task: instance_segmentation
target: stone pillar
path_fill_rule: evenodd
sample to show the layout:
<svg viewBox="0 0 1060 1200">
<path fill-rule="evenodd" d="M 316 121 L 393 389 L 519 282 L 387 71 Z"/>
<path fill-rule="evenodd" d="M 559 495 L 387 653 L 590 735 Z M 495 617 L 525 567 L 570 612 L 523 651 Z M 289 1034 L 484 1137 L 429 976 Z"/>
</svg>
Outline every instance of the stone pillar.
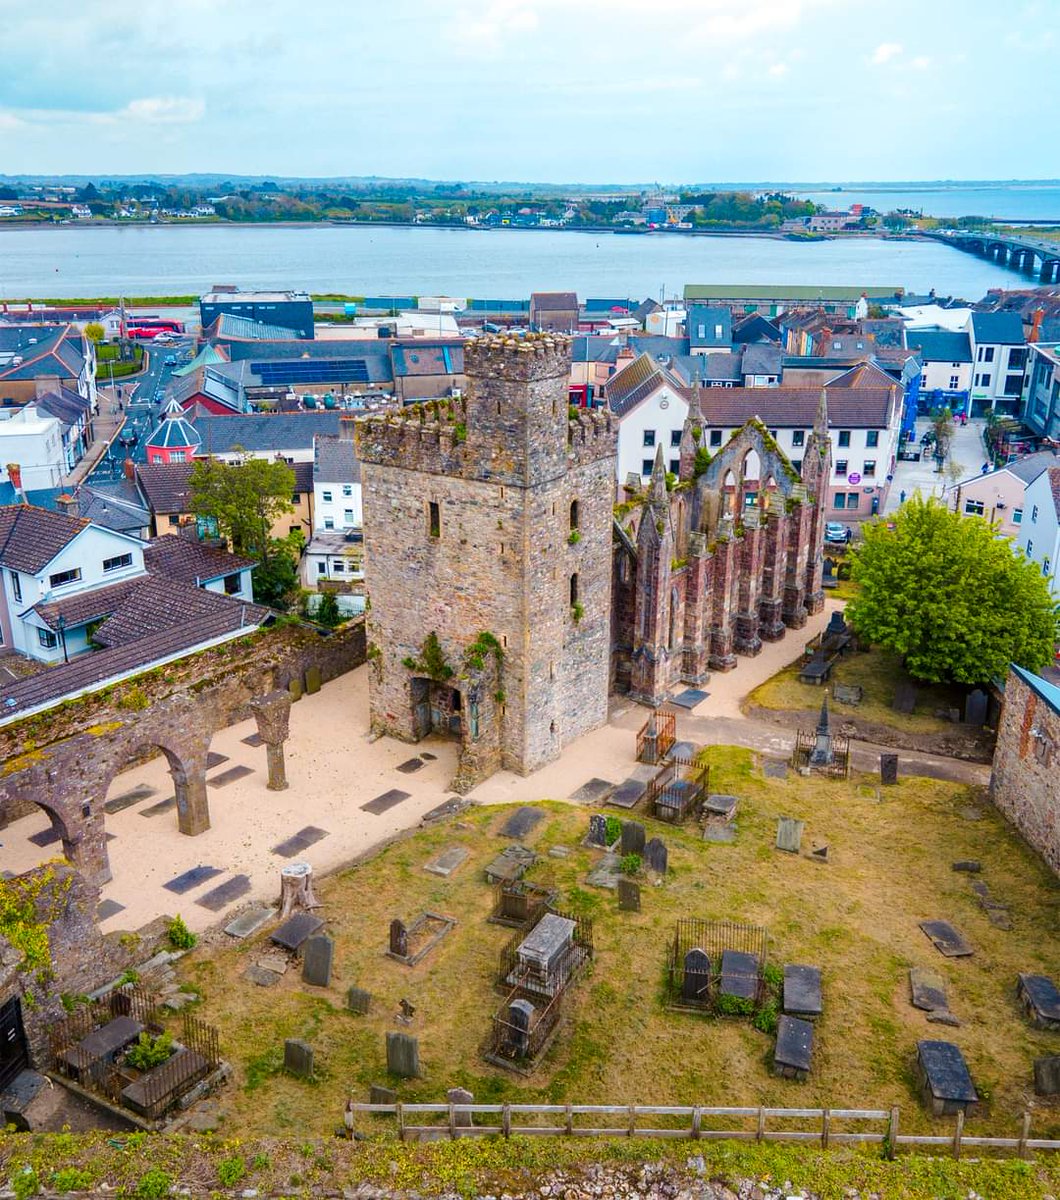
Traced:
<svg viewBox="0 0 1060 1200">
<path fill-rule="evenodd" d="M 174 772 L 175 793 L 179 832 L 189 836 L 195 836 L 210 829 L 209 807 L 206 789 L 206 776 L 205 757 L 199 760 L 197 755 L 195 760 L 186 765 L 183 778 L 178 778 Z"/>
<path fill-rule="evenodd" d="M 808 617 L 806 601 L 807 550 L 811 524 L 811 510 L 804 498 L 795 502 L 793 512 L 789 518 L 787 555 L 786 560 L 783 611 L 782 616 L 785 625 L 790 628 L 802 628 L 806 624 Z"/>
<path fill-rule="evenodd" d="M 57 823 L 55 816 L 50 813 L 53 825 L 59 831 L 65 857 L 94 887 L 100 887 L 112 878 L 106 844 L 102 799 L 95 802 L 85 802 L 80 809 L 81 815 L 80 820 Z"/>
<path fill-rule="evenodd" d="M 709 598 L 712 575 L 712 561 L 708 552 L 705 534 L 692 532 L 689 536 L 685 597 L 682 680 L 697 686 L 708 679 L 709 629 Z"/>
<path fill-rule="evenodd" d="M 785 564 L 788 541 L 788 520 L 785 510 L 784 498 L 775 491 L 770 497 L 769 510 L 767 514 L 762 566 L 762 583 L 759 604 L 759 636 L 765 641 L 777 641 L 783 636 L 785 628 L 782 616 L 784 600 Z"/>
<path fill-rule="evenodd" d="M 759 595 L 764 535 L 761 526 L 759 509 L 745 509 L 743 518 L 745 531 L 738 559 L 738 607 L 735 616 L 735 635 L 734 644 L 736 651 L 743 655 L 754 656 L 761 652 L 762 644 L 758 631 L 759 621 Z"/>
<path fill-rule="evenodd" d="M 259 734 L 265 743 L 267 752 L 268 778 L 267 786 L 269 790 L 284 790 L 289 786 L 286 778 L 284 744 L 289 735 L 289 719 L 292 700 L 289 692 L 285 689 L 278 689 L 251 701 L 250 706 L 255 718 Z"/>
<path fill-rule="evenodd" d="M 736 659 L 733 650 L 733 624 L 732 615 L 733 591 L 738 549 L 732 536 L 731 523 L 726 517 L 721 523 L 718 541 L 713 560 L 713 609 L 711 615 L 711 641 L 709 665 L 712 670 L 727 671 L 736 667 Z"/>
</svg>

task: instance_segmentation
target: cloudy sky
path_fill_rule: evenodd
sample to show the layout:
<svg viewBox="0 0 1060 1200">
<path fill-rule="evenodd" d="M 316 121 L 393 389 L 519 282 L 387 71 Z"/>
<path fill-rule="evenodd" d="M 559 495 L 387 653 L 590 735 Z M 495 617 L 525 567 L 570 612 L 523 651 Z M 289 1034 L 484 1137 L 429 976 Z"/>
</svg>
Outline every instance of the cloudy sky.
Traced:
<svg viewBox="0 0 1060 1200">
<path fill-rule="evenodd" d="M 621 182 L 1040 178 L 1060 174 L 1056 137 L 1060 102 L 1055 66 L 1060 40 L 1060 0 L 690 0 L 312 0 L 54 0 L 42 5 L 0 0 L 5 51 L 0 69 L 0 173 L 108 173 L 205 171 L 248 174 L 425 176 L 430 178 Z"/>
</svg>

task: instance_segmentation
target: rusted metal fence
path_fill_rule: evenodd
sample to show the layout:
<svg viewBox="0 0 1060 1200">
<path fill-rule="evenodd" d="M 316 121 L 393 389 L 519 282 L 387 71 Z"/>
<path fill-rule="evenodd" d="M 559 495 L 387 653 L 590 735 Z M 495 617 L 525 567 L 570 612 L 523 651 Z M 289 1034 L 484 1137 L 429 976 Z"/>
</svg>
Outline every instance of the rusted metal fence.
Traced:
<svg viewBox="0 0 1060 1200">
<path fill-rule="evenodd" d="M 578 917 L 568 913 L 559 912 L 550 906 L 546 906 L 537 912 L 532 921 L 511 938 L 502 949 L 499 958 L 497 983 L 505 992 L 513 986 L 512 975 L 519 969 L 518 948 L 546 914 L 551 913 L 575 921 L 570 952 L 582 962 L 593 957 L 594 950 L 593 939 L 593 921 L 587 917 Z M 563 972 L 561 963 L 557 973 Z"/>
<path fill-rule="evenodd" d="M 546 1104 L 356 1103 L 351 1100 L 346 1106 L 348 1127 L 360 1113 L 396 1116 L 398 1138 L 426 1140 L 475 1136 L 571 1136 L 807 1143 L 828 1147 L 853 1144 L 880 1145 L 891 1158 L 903 1147 L 945 1148 L 958 1159 L 963 1151 L 1010 1151 L 1022 1159 L 1037 1150 L 1060 1151 L 1060 1139 L 1031 1138 L 1031 1113 L 1023 1113 L 1017 1137 L 965 1135 L 963 1113 L 958 1113 L 953 1132 L 940 1135 L 901 1134 L 899 1108 L 879 1109 Z M 601 1126 L 580 1123 L 579 1118 L 606 1118 Z M 798 1123 L 799 1128 L 777 1128 L 777 1122 Z M 537 1118 L 533 1123 L 518 1124 L 519 1117 Z M 438 1119 L 421 1124 L 416 1120 L 431 1117 Z"/>
<path fill-rule="evenodd" d="M 699 1011 L 726 1011 L 724 996 L 736 1001 L 748 1001 L 746 1005 L 735 1003 L 730 1006 L 734 1013 L 746 1008 L 755 1009 L 765 996 L 764 975 L 767 956 L 767 932 L 761 927 L 724 921 L 713 921 L 697 918 L 684 918 L 677 922 L 671 943 L 666 980 L 667 1002 L 669 1007 Z"/>
<path fill-rule="evenodd" d="M 708 792 L 710 769 L 707 765 L 698 766 L 691 763 L 672 762 L 656 775 L 646 788 L 647 808 L 656 818 L 671 823 L 678 823 L 697 812 Z"/>
<path fill-rule="evenodd" d="M 637 735 L 636 746 L 636 757 L 638 761 L 651 765 L 662 763 L 676 740 L 676 714 L 673 710 L 661 709 L 652 713 Z"/>
</svg>

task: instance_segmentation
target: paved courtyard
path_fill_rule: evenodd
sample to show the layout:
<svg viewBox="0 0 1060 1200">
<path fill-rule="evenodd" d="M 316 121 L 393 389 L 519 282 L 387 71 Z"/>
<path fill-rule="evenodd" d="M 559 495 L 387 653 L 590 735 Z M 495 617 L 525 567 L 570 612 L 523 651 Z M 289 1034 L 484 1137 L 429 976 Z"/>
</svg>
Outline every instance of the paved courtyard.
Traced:
<svg viewBox="0 0 1060 1200">
<path fill-rule="evenodd" d="M 268 792 L 264 747 L 256 743 L 253 720 L 221 730 L 211 742 L 212 762 L 207 776 L 212 828 L 195 838 L 177 832 L 172 782 L 163 756 L 118 775 L 108 794 L 106 819 L 113 879 L 103 888 L 102 927 L 105 932 L 137 928 L 162 913 L 180 913 L 197 932 L 227 921 L 251 901 L 272 902 L 278 897 L 280 868 L 288 861 L 310 861 L 318 875 L 335 870 L 417 824 L 430 810 L 448 801 L 457 758 L 455 743 L 433 737 L 413 746 L 387 738 L 371 740 L 368 730 L 367 667 L 360 667 L 293 705 L 287 750 L 288 791 Z M 635 731 L 643 723 L 647 710 L 618 698 L 607 724 L 569 745 L 559 760 L 524 778 L 502 770 L 470 793 L 476 803 L 497 804 L 568 798 L 593 778 L 621 782 L 635 767 Z M 742 744 L 784 757 L 793 739 L 782 729 L 743 718 L 740 701 L 761 683 L 801 655 L 805 641 L 823 628 L 837 603 L 829 600 L 825 611 L 752 659 L 740 659 L 736 671 L 714 676 L 706 686 L 707 698 L 679 717 L 678 732 L 706 744 Z M 0 860 L 4 869 L 18 874 L 59 852 L 43 812 L 31 814 L 0 831 Z M 876 749 L 862 746 L 856 765 L 874 769 Z M 925 775 L 948 770 L 951 764 L 940 758 L 935 766 L 919 757 Z"/>
<path fill-rule="evenodd" d="M 908 499 L 918 492 L 924 497 L 941 496 L 944 489 L 958 481 L 978 473 L 986 457 L 986 452 L 983 441 L 984 419 L 973 419 L 965 426 L 955 426 L 950 446 L 950 455 L 943 473 L 938 473 L 934 458 L 925 453 L 919 463 L 898 461 L 884 510 L 885 515 L 896 511 L 904 498 Z M 917 419 L 916 444 L 920 449 L 920 438 L 931 426 L 930 418 L 923 416 Z"/>
</svg>

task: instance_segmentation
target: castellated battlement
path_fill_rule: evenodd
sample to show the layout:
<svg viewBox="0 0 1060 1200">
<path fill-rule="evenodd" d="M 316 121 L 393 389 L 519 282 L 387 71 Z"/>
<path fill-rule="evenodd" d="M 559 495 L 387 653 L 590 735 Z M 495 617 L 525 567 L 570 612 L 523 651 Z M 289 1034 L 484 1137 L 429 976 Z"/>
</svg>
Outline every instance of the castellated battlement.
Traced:
<svg viewBox="0 0 1060 1200">
<path fill-rule="evenodd" d="M 468 340 L 464 345 L 464 367 L 466 376 L 492 378 L 507 381 L 530 381 L 546 379 L 569 373 L 571 338 L 563 334 L 541 333 L 528 333 L 518 337 L 503 335 L 489 335 Z"/>
</svg>

